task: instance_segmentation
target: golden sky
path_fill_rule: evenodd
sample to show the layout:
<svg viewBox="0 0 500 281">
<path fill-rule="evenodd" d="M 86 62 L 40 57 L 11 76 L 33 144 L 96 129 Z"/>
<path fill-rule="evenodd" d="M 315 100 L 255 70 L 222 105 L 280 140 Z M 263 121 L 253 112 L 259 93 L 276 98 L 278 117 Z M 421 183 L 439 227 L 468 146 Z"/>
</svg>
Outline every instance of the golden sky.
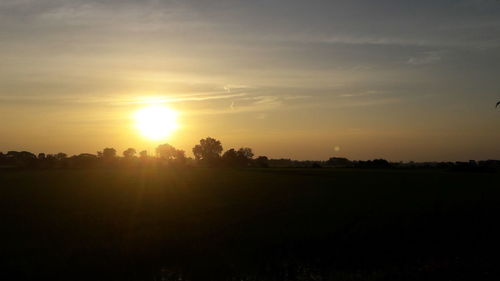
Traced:
<svg viewBox="0 0 500 281">
<path fill-rule="evenodd" d="M 373 1 L 166 1 L 1 0 L 0 8 L 0 151 L 17 150 L 53 153 L 62 151 L 71 154 L 96 151 L 109 146 L 121 151 L 129 147 L 152 150 L 157 144 L 167 142 L 191 154 L 191 148 L 202 138 L 210 136 L 221 140 L 224 148 L 251 146 L 256 154 L 277 158 L 312 159 L 319 160 L 337 156 L 359 159 L 385 158 L 394 161 L 462 160 L 500 158 L 500 112 L 493 107 L 500 98 L 499 70 L 500 66 L 500 3 L 496 1 Z M 152 141 L 140 135 L 134 126 L 133 113 L 151 104 L 161 104 L 177 111 L 179 128 L 163 141 Z"/>
</svg>

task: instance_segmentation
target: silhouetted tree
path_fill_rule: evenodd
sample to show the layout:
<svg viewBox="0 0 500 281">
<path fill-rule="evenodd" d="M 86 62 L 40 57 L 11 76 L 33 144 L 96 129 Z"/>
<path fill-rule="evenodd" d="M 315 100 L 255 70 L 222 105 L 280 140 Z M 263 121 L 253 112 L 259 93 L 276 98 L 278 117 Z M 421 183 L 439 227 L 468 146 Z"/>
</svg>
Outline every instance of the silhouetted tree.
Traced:
<svg viewBox="0 0 500 281">
<path fill-rule="evenodd" d="M 248 162 L 249 161 L 253 158 L 254 155 L 251 148 L 245 147 L 244 148 L 240 148 L 237 152 L 239 158 Z"/>
<path fill-rule="evenodd" d="M 196 160 L 201 161 L 207 164 L 212 165 L 216 164 L 220 158 L 220 154 L 222 153 L 223 149 L 221 142 L 213 138 L 208 137 L 205 139 L 201 139 L 199 144 L 195 146 L 192 150 Z"/>
<path fill-rule="evenodd" d="M 347 158 L 337 157 L 331 157 L 328 161 L 327 159 L 326 164 L 331 166 L 344 167 L 351 165 L 351 160 L 350 162 Z"/>
<path fill-rule="evenodd" d="M 60 152 L 58 153 L 54 156 L 56 160 L 62 160 L 67 158 L 67 154 L 65 153 Z"/>
<path fill-rule="evenodd" d="M 381 168 L 387 168 L 391 167 L 391 165 L 387 160 L 383 159 L 374 159 L 372 162 L 374 167 Z"/>
<path fill-rule="evenodd" d="M 101 155 L 103 159 L 112 159 L 116 157 L 116 150 L 113 148 L 104 148 Z"/>
<path fill-rule="evenodd" d="M 128 148 L 127 150 L 123 151 L 123 154 L 124 158 L 129 159 L 133 158 L 134 156 L 135 158 L 136 150 L 133 148 Z"/>
<path fill-rule="evenodd" d="M 7 160 L 7 164 L 13 165 L 21 167 L 31 167 L 35 165 L 37 159 L 36 155 L 30 152 L 24 151 L 19 152 L 17 151 L 10 151 L 4 156 Z"/>
<path fill-rule="evenodd" d="M 227 150 L 222 156 L 223 163 L 228 166 L 236 166 L 238 163 L 238 155 L 236 151 L 237 150 L 230 148 L 232 149 Z"/>
<path fill-rule="evenodd" d="M 264 156 L 258 156 L 255 160 L 254 162 L 257 167 L 266 168 L 270 167 L 269 166 L 269 161 L 268 157 Z"/>
<path fill-rule="evenodd" d="M 56 158 L 54 154 L 47 154 L 46 157 L 45 161 L 53 162 L 56 161 Z"/>
<path fill-rule="evenodd" d="M 235 166 L 242 167 L 249 166 L 252 160 L 253 155 L 254 155 L 251 148 L 241 148 L 237 151 L 234 149 L 230 149 L 225 152 L 222 157 L 222 160 L 225 165 L 230 166 Z"/>
<path fill-rule="evenodd" d="M 103 152 L 99 151 L 97 153 L 97 157 L 101 162 L 103 164 L 107 166 L 114 166 L 118 161 L 117 157 L 117 153 L 115 149 L 113 148 L 105 148 L 101 151 Z"/>
<path fill-rule="evenodd" d="M 70 160 L 70 165 L 71 167 L 80 168 L 88 168 L 96 165 L 98 160 L 97 156 L 92 154 L 87 153 L 83 153 L 81 154 L 72 156 L 69 160 Z"/>
<path fill-rule="evenodd" d="M 321 168 L 322 168 L 322 165 L 318 162 L 314 161 L 313 163 L 312 161 L 311 168 L 316 168 L 314 169 Z"/>
<path fill-rule="evenodd" d="M 156 153 L 157 157 L 158 157 L 165 160 L 171 160 L 175 158 L 176 154 L 176 148 L 169 144 L 160 144 L 156 149 Z"/>
<path fill-rule="evenodd" d="M 354 166 L 360 168 L 390 168 L 392 165 L 387 160 L 383 159 L 373 159 L 375 160 L 361 161 L 357 161 Z"/>
<path fill-rule="evenodd" d="M 47 161 L 45 153 L 39 153 L 37 157 L 37 167 L 44 168 L 50 167 L 50 165 L 49 161 Z"/>
<path fill-rule="evenodd" d="M 140 159 L 145 160 L 148 158 L 148 152 L 145 150 L 144 150 L 140 152 L 139 155 Z"/>
<path fill-rule="evenodd" d="M 185 155 L 185 151 L 176 149 L 174 159 L 174 164 L 182 165 L 186 164 L 187 160 L 186 156 Z"/>
<path fill-rule="evenodd" d="M 292 167 L 293 165 L 293 161 L 290 159 L 286 159 L 282 158 L 280 159 L 269 159 L 269 165 L 272 167 Z"/>
<path fill-rule="evenodd" d="M 178 164 L 185 164 L 186 160 L 185 153 L 183 150 L 179 150 L 169 144 L 161 144 L 163 145 L 159 145 L 156 149 L 156 153 L 157 155 L 160 159 L 168 161 L 169 163 Z"/>
</svg>

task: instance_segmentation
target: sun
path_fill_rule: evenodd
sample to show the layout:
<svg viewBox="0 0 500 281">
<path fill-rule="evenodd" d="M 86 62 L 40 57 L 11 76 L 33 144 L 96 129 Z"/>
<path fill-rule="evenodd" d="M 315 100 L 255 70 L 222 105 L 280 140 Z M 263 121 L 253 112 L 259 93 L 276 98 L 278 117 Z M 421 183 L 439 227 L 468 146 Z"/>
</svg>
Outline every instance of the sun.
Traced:
<svg viewBox="0 0 500 281">
<path fill-rule="evenodd" d="M 177 112 L 167 107 L 160 105 L 153 105 L 137 110 L 134 115 L 135 126 L 143 137 L 153 140 L 159 140 L 164 139 L 171 135 L 172 132 L 176 130 L 179 126 L 177 122 Z"/>
</svg>

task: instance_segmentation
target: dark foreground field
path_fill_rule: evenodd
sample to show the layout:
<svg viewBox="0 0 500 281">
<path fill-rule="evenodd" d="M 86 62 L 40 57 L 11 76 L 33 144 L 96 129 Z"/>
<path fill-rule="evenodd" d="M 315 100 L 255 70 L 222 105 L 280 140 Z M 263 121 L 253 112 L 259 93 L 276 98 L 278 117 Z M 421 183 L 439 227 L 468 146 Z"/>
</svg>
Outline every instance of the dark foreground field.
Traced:
<svg viewBox="0 0 500 281">
<path fill-rule="evenodd" d="M 306 169 L 261 170 L 187 169 L 170 170 L 149 168 L 144 170 L 88 170 L 0 171 L 0 251 L 1 255 L 0 280 L 279 280 L 499 280 L 500 234 L 500 175 L 492 173 L 460 173 L 441 171 L 354 170 Z"/>
</svg>

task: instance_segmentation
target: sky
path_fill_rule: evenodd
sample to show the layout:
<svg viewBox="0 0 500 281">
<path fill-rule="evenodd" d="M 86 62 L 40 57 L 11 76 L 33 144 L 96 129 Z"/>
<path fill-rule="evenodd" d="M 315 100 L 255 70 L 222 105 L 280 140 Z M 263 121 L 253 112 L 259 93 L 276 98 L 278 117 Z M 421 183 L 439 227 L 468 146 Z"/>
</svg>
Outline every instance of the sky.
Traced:
<svg viewBox="0 0 500 281">
<path fill-rule="evenodd" d="M 224 148 L 252 147 L 256 154 L 276 158 L 324 160 L 334 156 L 358 160 L 384 158 L 393 161 L 456 161 L 500 158 L 500 110 L 494 107 L 500 97 L 500 1 L 494 0 L 390 0 L 369 1 L 223 0 L 204 1 L 184 0 L 0 0 L 0 151 L 19 150 L 50 153 L 65 152 L 69 154 L 93 153 L 105 147 L 115 147 L 119 152 L 129 147 L 152 150 L 160 143 L 169 143 L 191 155 L 191 148 L 202 138 L 210 136 L 221 140 Z M 178 112 L 179 128 L 163 141 L 152 141 L 141 136 L 133 126 L 133 112 L 153 103 L 162 104 Z"/>
</svg>

